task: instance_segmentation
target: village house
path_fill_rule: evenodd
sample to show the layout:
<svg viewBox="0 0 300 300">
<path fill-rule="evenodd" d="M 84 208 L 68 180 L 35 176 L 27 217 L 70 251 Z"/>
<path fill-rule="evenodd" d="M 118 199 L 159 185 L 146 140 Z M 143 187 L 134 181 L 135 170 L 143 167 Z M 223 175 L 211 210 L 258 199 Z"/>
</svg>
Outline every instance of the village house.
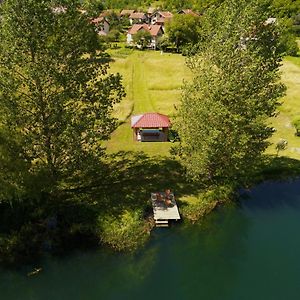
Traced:
<svg viewBox="0 0 300 300">
<path fill-rule="evenodd" d="M 135 12 L 130 14 L 129 19 L 131 25 L 135 24 L 139 24 L 144 23 L 147 21 L 147 17 L 145 13 L 141 12 Z"/>
<path fill-rule="evenodd" d="M 150 20 L 150 22 L 153 26 L 154 24 L 158 25 L 162 25 L 162 26 L 164 30 L 165 23 L 169 21 L 173 18 L 173 14 L 171 12 L 165 11 L 167 12 L 160 11 L 156 11 L 155 13 L 151 15 Z"/>
<path fill-rule="evenodd" d="M 178 10 L 178 14 L 191 15 L 195 17 L 199 17 L 200 15 L 192 10 L 190 9 L 184 9 L 179 11 Z"/>
<path fill-rule="evenodd" d="M 120 12 L 120 16 L 121 18 L 125 17 L 129 17 L 131 14 L 137 12 L 134 10 L 129 10 L 125 9 Z"/>
<path fill-rule="evenodd" d="M 108 34 L 110 29 L 110 25 L 108 21 L 105 17 L 100 16 L 92 20 L 92 23 L 96 26 L 96 30 L 98 34 L 104 36 Z"/>
<path fill-rule="evenodd" d="M 128 30 L 127 37 L 127 44 L 129 45 L 133 45 L 133 36 L 138 32 L 141 30 L 148 31 L 151 35 L 151 41 L 148 46 L 148 47 L 152 49 L 156 49 L 158 41 L 158 38 L 163 35 L 164 31 L 161 25 L 157 25 L 139 24 L 135 24 Z"/>
<path fill-rule="evenodd" d="M 146 14 L 147 14 L 148 19 L 150 19 L 150 18 L 154 13 L 158 11 L 156 8 L 150 7 L 149 7 Z"/>
</svg>

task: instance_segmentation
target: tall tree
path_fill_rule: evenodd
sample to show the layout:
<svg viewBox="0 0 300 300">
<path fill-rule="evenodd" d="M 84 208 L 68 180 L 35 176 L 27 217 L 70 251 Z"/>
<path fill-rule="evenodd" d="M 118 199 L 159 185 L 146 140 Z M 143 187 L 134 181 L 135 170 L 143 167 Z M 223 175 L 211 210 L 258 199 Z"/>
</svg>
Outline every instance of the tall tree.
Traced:
<svg viewBox="0 0 300 300">
<path fill-rule="evenodd" d="M 270 15 L 268 3 L 260 0 L 227 0 L 217 9 L 211 9 L 207 11 L 206 18 L 203 22 L 205 39 L 198 46 L 198 53 L 189 59 L 188 64 L 194 75 L 193 81 L 184 85 L 182 99 L 177 126 L 182 141 L 179 153 L 191 179 L 211 182 L 222 181 L 238 181 L 243 179 L 257 164 L 268 144 L 267 139 L 272 135 L 272 129 L 267 124 L 268 117 L 274 116 L 276 108 L 279 104 L 278 99 L 284 94 L 284 86 L 279 83 L 279 69 L 281 62 L 281 54 L 279 45 L 279 28 L 273 20 L 268 19 Z"/>
<path fill-rule="evenodd" d="M 84 171 L 90 159 L 100 159 L 103 154 L 101 141 L 108 139 L 110 134 L 115 127 L 115 122 L 111 115 L 113 105 L 121 99 L 124 94 L 120 76 L 108 73 L 109 59 L 98 39 L 93 26 L 86 15 L 80 12 L 80 1 L 72 0 L 55 1 L 51 0 L 36 1 L 32 0 L 7 0 L 1 5 L 0 44 L 0 142 L 1 158 L 9 157 L 17 157 L 19 161 L 26 165 L 27 175 L 35 177 L 35 186 L 40 183 L 39 191 L 54 192 L 65 187 L 67 178 Z M 25 184 L 22 176 L 7 177 L 1 176 L 12 186 Z"/>
<path fill-rule="evenodd" d="M 196 44 L 200 37 L 200 19 L 198 16 L 188 15 L 183 14 L 181 15 L 175 15 L 170 22 L 166 23 L 166 33 L 170 41 L 174 44 L 178 52 L 180 47 L 190 45 Z"/>
</svg>

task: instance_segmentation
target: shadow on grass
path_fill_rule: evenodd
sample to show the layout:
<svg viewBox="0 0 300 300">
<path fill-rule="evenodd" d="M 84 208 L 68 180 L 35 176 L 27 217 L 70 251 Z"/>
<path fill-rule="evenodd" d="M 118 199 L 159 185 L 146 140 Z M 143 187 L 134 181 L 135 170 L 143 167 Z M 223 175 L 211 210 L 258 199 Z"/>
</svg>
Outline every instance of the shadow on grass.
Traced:
<svg viewBox="0 0 300 300">
<path fill-rule="evenodd" d="M 272 180 L 282 180 L 300 176 L 300 160 L 282 156 L 266 155 L 264 161 L 264 162 L 260 171 L 260 175 L 258 178 L 261 183 L 261 181 Z"/>
<path fill-rule="evenodd" d="M 187 182 L 185 177 L 185 173 L 183 168 L 178 161 L 167 157 L 150 157 L 143 152 L 128 152 L 122 151 L 110 156 L 110 162 L 107 166 L 107 172 L 108 176 L 95 183 L 94 188 L 90 191 L 99 201 L 99 207 L 111 214 L 118 214 L 120 211 L 128 209 L 145 209 L 149 206 L 150 193 L 164 190 L 169 188 L 179 197 L 185 195 L 190 195 L 198 193 L 200 186 L 196 184 L 192 184 Z"/>
</svg>

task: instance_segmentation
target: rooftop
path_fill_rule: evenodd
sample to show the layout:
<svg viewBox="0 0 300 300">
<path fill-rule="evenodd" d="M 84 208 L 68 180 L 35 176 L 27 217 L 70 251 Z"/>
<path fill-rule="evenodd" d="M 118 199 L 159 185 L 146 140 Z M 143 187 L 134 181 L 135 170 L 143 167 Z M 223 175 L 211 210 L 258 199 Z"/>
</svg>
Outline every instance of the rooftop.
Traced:
<svg viewBox="0 0 300 300">
<path fill-rule="evenodd" d="M 161 25 L 156 25 L 138 24 L 134 24 L 128 31 L 129 34 L 136 34 L 138 31 L 142 29 L 148 31 L 151 35 L 152 36 L 157 36 L 159 32 L 162 28 Z"/>
<path fill-rule="evenodd" d="M 170 127 L 171 123 L 169 119 L 166 115 L 164 115 L 157 113 L 146 113 L 144 114 L 132 116 L 131 121 L 131 127 L 134 128 L 161 128 Z"/>
</svg>

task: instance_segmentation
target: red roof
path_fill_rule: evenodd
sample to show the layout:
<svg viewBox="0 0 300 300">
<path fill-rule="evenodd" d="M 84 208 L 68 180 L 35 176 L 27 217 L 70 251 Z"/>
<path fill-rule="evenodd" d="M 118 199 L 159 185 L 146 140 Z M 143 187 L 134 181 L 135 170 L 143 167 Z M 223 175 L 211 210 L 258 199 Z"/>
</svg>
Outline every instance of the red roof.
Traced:
<svg viewBox="0 0 300 300">
<path fill-rule="evenodd" d="M 164 115 L 157 113 L 146 113 L 141 115 L 135 116 L 132 117 L 132 122 L 131 127 L 134 128 L 155 128 L 170 127 L 170 122 L 169 118 L 165 115 Z"/>
<path fill-rule="evenodd" d="M 133 12 L 135 13 L 131 13 L 129 17 L 129 18 L 134 19 L 142 19 L 146 17 L 144 13 L 138 12 Z"/>
<path fill-rule="evenodd" d="M 161 25 L 156 25 L 138 24 L 134 24 L 128 31 L 129 34 L 133 35 L 137 33 L 138 31 L 142 29 L 148 31 L 151 35 L 152 36 L 157 36 L 162 29 Z"/>
</svg>

